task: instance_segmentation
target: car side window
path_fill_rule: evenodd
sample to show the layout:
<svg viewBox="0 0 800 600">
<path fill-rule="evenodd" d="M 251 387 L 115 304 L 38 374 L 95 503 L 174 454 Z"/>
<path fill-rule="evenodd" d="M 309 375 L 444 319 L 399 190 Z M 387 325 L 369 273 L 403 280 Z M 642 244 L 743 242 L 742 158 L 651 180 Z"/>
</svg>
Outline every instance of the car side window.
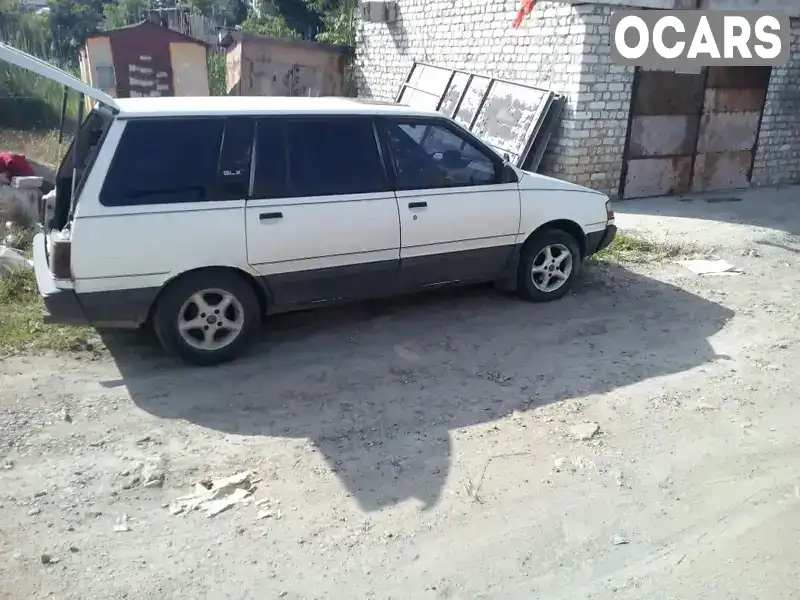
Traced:
<svg viewBox="0 0 800 600">
<path fill-rule="evenodd" d="M 462 136 L 444 124 L 439 124 L 426 121 L 409 121 L 389 120 L 387 124 L 387 135 L 397 178 L 398 189 L 405 190 L 485 185 L 498 183 L 497 161 L 467 138 Z"/>
<path fill-rule="evenodd" d="M 226 198 L 220 189 L 218 171 L 225 120 L 220 118 L 171 120 L 157 119 L 130 120 L 126 125 L 100 194 L 100 202 L 106 206 L 128 206 L 212 201 Z"/>
<path fill-rule="evenodd" d="M 334 117 L 327 119 L 292 120 L 286 123 L 289 156 L 288 175 L 291 194 L 297 197 L 370 193 L 388 190 L 372 122 L 369 118 Z"/>
<path fill-rule="evenodd" d="M 369 118 L 331 116 L 330 118 L 288 119 L 262 119 L 257 126 L 256 139 L 256 161 L 253 198 L 309 197 L 380 192 L 388 189 L 372 123 Z"/>
</svg>

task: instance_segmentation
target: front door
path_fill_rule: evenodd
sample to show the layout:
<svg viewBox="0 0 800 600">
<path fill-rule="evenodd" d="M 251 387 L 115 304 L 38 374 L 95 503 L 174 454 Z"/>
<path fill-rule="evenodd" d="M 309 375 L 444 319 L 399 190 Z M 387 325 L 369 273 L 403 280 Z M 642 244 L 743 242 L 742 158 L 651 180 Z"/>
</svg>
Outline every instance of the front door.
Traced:
<svg viewBox="0 0 800 600">
<path fill-rule="evenodd" d="M 401 227 L 401 280 L 405 288 L 425 287 L 457 282 L 490 280 L 501 276 L 509 262 L 519 230 L 520 220 L 520 197 L 517 183 L 502 183 L 502 162 L 496 155 L 450 121 L 434 118 L 391 118 L 381 121 L 382 133 L 393 170 Z"/>
<path fill-rule="evenodd" d="M 249 264 L 264 276 L 277 305 L 287 306 L 391 294 L 397 286 L 400 236 L 396 200 L 386 180 L 372 120 L 367 117 L 327 116 L 323 118 L 274 117 L 259 120 L 256 133 L 253 191 L 245 212 Z"/>
</svg>

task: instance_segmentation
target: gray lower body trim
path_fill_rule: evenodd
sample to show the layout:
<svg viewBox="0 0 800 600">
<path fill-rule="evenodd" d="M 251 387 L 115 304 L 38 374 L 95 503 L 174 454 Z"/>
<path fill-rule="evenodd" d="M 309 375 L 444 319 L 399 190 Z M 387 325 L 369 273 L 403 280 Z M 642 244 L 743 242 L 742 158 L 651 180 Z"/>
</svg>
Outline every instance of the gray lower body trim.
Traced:
<svg viewBox="0 0 800 600">
<path fill-rule="evenodd" d="M 103 327 L 126 328 L 136 328 L 145 323 L 158 293 L 159 287 L 114 290 L 79 294 L 78 298 L 88 321 L 93 325 Z"/>
<path fill-rule="evenodd" d="M 400 260 L 390 260 L 356 264 L 344 266 L 274 274 L 264 277 L 263 281 L 272 298 L 272 310 L 279 311 L 318 304 L 349 300 L 355 300 L 396 294 L 398 285 Z"/>
<path fill-rule="evenodd" d="M 263 280 L 274 301 L 269 312 L 280 312 L 342 302 L 387 297 L 438 287 L 498 280 L 505 279 L 515 263 L 513 257 L 518 246 L 506 245 L 481 249 L 421 256 L 399 260 L 385 261 L 265 276 Z"/>
<path fill-rule="evenodd" d="M 602 250 L 610 245 L 616 236 L 617 230 L 616 226 L 612 224 L 607 226 L 605 230 L 588 233 L 586 236 L 586 256 L 590 256 Z"/>
<path fill-rule="evenodd" d="M 269 313 L 287 312 L 311 307 L 399 295 L 437 287 L 515 279 L 518 249 L 517 244 L 497 247 L 362 264 L 270 275 L 261 279 L 270 299 Z M 45 302 L 51 315 L 49 322 L 66 323 L 89 323 L 99 327 L 135 328 L 145 323 L 158 294 L 160 288 L 138 288 L 76 294 L 70 290 L 58 290 L 56 294 L 45 295 Z"/>
</svg>

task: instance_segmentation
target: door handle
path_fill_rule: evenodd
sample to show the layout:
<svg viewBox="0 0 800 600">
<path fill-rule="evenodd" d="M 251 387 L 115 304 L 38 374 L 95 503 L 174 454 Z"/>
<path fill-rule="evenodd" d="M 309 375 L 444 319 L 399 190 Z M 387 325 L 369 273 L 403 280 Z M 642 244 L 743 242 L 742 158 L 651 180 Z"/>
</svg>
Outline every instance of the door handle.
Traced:
<svg viewBox="0 0 800 600">
<path fill-rule="evenodd" d="M 410 202 L 408 205 L 409 208 L 420 208 L 427 207 L 427 202 L 423 201 L 419 202 Z"/>
<path fill-rule="evenodd" d="M 278 219 L 282 219 L 283 217 L 282 212 L 272 212 L 270 213 L 262 213 L 259 215 L 259 219 L 261 220 Z"/>
</svg>

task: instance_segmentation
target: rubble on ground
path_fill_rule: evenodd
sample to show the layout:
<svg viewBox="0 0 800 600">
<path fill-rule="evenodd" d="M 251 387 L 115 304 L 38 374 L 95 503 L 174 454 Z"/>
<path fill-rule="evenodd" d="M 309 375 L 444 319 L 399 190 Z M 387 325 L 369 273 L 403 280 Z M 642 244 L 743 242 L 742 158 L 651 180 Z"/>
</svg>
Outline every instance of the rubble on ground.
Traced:
<svg viewBox="0 0 800 600">
<path fill-rule="evenodd" d="M 11 221 L 7 221 L 4 226 L 0 227 L 0 244 L 18 250 L 22 249 L 28 246 L 32 240 L 33 236 L 33 229 L 23 227 Z"/>
<path fill-rule="evenodd" d="M 55 170 L 51 167 L 37 163 L 22 155 L 0 150 L 0 215 L 4 215 L 4 219 L 11 221 L 17 226 L 27 230 L 39 221 L 40 208 L 43 201 L 47 204 L 47 199 L 53 192 L 55 180 Z M 15 246 L 5 241 L 5 245 Z"/>
<path fill-rule="evenodd" d="M 244 471 L 232 476 L 214 480 L 201 480 L 195 484 L 195 490 L 193 494 L 177 498 L 170 506 L 169 510 L 174 515 L 191 512 L 200 509 L 205 509 L 207 517 L 213 517 L 237 504 L 247 501 L 256 489 L 253 478 L 253 474 L 249 471 Z"/>
<path fill-rule="evenodd" d="M 591 439 L 599 432 L 600 426 L 596 422 L 579 423 L 570 428 L 570 432 L 574 439 L 581 441 L 586 441 Z"/>
<path fill-rule="evenodd" d="M 33 262 L 25 258 L 21 253 L 14 249 L 0 244 L 0 279 L 15 271 L 22 269 L 33 269 Z"/>
</svg>

